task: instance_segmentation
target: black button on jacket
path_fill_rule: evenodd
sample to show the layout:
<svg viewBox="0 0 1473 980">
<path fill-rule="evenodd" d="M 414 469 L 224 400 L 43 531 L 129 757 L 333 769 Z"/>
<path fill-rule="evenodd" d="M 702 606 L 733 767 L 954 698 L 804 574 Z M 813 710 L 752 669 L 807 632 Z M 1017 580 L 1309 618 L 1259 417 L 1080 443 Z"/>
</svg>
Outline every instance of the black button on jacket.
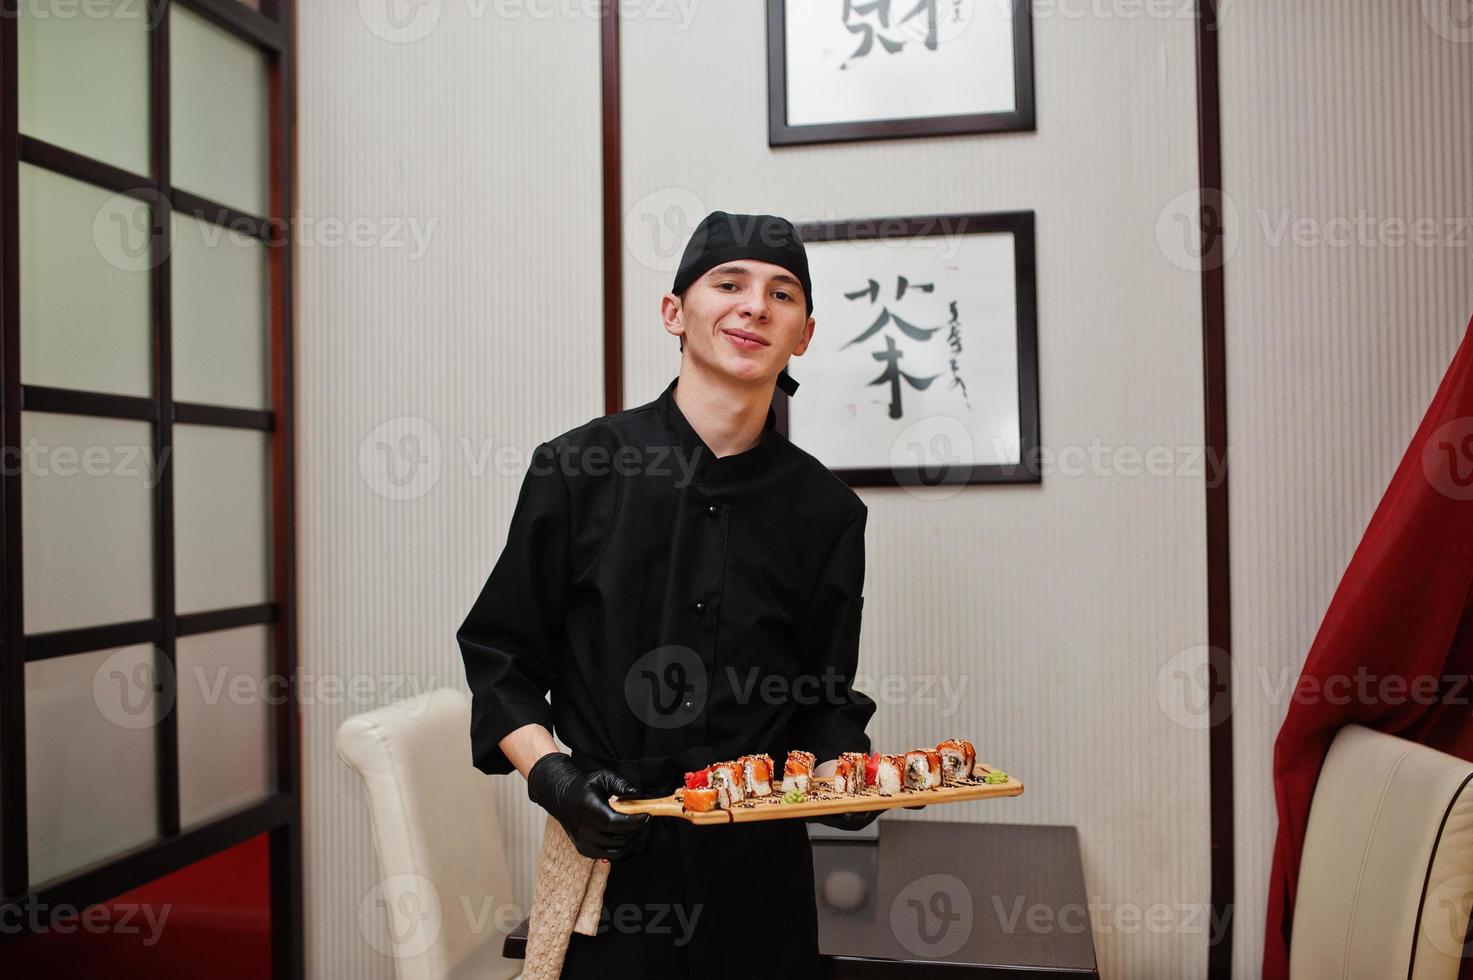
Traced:
<svg viewBox="0 0 1473 980">
<path fill-rule="evenodd" d="M 870 748 L 865 729 L 876 705 L 853 688 L 863 606 L 865 505 L 851 488 L 776 431 L 772 409 L 757 446 L 717 459 L 684 417 L 673 397 L 678 377 L 651 403 L 588 422 L 537 447 L 523 481 L 504 549 L 457 635 L 472 696 L 471 739 L 475 766 L 489 775 L 513 771 L 497 742 L 528 722 L 548 726 L 584 762 L 616 769 L 652 796 L 671 793 L 687 770 L 752 752 L 769 752 L 780 770 L 788 748 L 807 749 L 821 761 Z M 611 928 L 597 937 L 574 936 L 564 976 L 579 976 L 579 961 L 610 975 L 612 955 L 634 976 L 743 976 L 813 975 L 817 968 L 811 856 L 801 820 L 704 829 L 666 818 L 651 820 L 645 853 L 614 865 L 605 898 Z M 680 903 L 688 915 L 669 917 L 670 934 L 650 925 L 621 929 L 615 906 Z M 751 961 L 752 941 L 792 942 L 785 955 Z"/>
</svg>

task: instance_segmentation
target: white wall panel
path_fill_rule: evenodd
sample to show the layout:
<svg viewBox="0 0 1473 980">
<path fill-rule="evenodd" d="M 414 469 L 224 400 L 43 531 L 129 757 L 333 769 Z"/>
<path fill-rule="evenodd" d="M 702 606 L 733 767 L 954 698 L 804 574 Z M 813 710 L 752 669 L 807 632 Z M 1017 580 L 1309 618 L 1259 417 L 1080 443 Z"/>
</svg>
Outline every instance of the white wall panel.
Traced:
<svg viewBox="0 0 1473 980">
<path fill-rule="evenodd" d="M 1236 2 L 1228 8 L 1221 37 L 1224 186 L 1239 215 L 1238 246 L 1225 267 L 1230 439 L 1233 449 L 1230 519 L 1235 663 L 1236 883 L 1235 976 L 1257 977 L 1261 963 L 1269 868 L 1277 826 L 1272 781 L 1272 748 L 1298 674 L 1340 578 L 1473 313 L 1473 185 L 1466 157 L 1473 135 L 1473 30 L 1455 30 L 1458 3 Z M 1393 244 L 1420 218 L 1436 225 L 1427 245 Z"/>
<path fill-rule="evenodd" d="M 394 975 L 380 915 L 371 935 L 359 927 L 359 907 L 379 879 L 362 787 L 333 751 L 333 732 L 348 714 L 433 687 L 465 685 L 455 633 L 501 549 L 527 455 L 538 441 L 601 413 L 598 22 L 587 18 L 496 16 L 509 5 L 437 2 L 419 4 L 299 3 L 300 193 L 298 315 L 300 623 L 303 704 L 309 974 L 321 980 L 386 980 Z M 517 903 L 527 907 L 542 823 L 517 776 L 496 778 Z M 499 467 L 494 452 L 506 448 L 518 462 Z"/>
</svg>

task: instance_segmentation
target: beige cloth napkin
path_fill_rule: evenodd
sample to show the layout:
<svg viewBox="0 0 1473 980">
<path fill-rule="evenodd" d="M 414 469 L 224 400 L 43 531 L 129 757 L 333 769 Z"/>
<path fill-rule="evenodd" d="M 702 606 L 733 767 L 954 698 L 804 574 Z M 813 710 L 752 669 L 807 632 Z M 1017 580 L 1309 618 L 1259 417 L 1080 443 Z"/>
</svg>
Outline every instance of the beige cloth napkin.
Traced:
<svg viewBox="0 0 1473 980">
<path fill-rule="evenodd" d="M 597 933 L 605 886 L 611 866 L 606 862 L 588 858 L 578 853 L 563 827 L 555 818 L 548 816 L 538 866 L 538 873 L 530 916 L 523 980 L 558 980 L 572 932 L 591 936 Z"/>
</svg>

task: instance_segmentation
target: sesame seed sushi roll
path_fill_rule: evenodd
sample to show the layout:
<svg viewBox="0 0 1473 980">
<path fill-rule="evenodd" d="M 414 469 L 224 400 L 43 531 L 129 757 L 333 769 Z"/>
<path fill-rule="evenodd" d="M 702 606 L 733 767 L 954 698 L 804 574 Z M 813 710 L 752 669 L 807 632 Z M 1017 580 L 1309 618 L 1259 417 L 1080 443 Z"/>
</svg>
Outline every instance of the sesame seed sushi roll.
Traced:
<svg viewBox="0 0 1473 980">
<path fill-rule="evenodd" d="M 840 794 L 853 794 L 856 777 L 852 760 L 845 754 L 840 756 L 837 761 L 835 774 L 833 778 L 833 786 L 835 791 Z"/>
<path fill-rule="evenodd" d="M 811 753 L 799 750 L 789 751 L 785 764 L 782 785 L 782 793 L 787 794 L 795 791 L 806 795 L 809 790 L 810 780 L 816 757 Z"/>
<path fill-rule="evenodd" d="M 712 765 L 709 770 L 710 787 L 717 791 L 719 809 L 730 809 L 733 804 L 745 801 L 744 782 L 742 775 L 743 768 L 739 762 L 721 762 Z"/>
<path fill-rule="evenodd" d="M 904 754 L 904 781 L 906 786 L 915 789 L 932 789 L 939 788 L 941 784 L 941 768 L 940 755 L 935 750 L 917 749 Z"/>
<path fill-rule="evenodd" d="M 938 744 L 937 749 L 942 761 L 942 781 L 944 785 L 952 785 L 969 778 L 972 774 L 975 763 L 975 751 L 971 742 L 965 740 L 947 739 Z"/>
<path fill-rule="evenodd" d="M 772 758 L 765 754 L 743 756 L 739 761 L 742 766 L 743 788 L 746 795 L 753 797 L 764 797 L 772 795 L 772 788 L 771 784 L 773 768 Z"/>
<path fill-rule="evenodd" d="M 852 777 L 849 782 L 847 792 L 854 795 L 863 793 L 867 785 L 866 774 L 868 758 L 864 752 L 845 752 L 840 755 L 841 760 L 847 760 Z"/>
<path fill-rule="evenodd" d="M 903 784 L 904 756 L 890 754 L 878 756 L 876 768 L 875 786 L 879 795 L 887 797 L 897 795 Z"/>
<path fill-rule="evenodd" d="M 701 813 L 710 812 L 719 808 L 720 802 L 718 790 L 710 788 L 687 788 L 683 795 L 683 809 L 687 812 Z"/>
</svg>

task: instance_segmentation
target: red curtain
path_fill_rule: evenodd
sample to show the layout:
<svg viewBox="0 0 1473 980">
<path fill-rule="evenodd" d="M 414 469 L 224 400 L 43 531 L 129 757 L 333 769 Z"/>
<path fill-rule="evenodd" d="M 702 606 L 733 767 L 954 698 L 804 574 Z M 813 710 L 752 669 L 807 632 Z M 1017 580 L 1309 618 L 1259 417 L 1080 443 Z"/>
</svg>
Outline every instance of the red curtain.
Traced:
<svg viewBox="0 0 1473 980">
<path fill-rule="evenodd" d="M 1269 888 L 1263 975 L 1268 980 L 1286 979 L 1298 868 L 1312 795 L 1329 744 L 1340 727 L 1354 722 L 1433 747 L 1468 760 L 1473 758 L 1473 616 L 1469 615 L 1470 586 L 1473 582 L 1473 326 L 1471 322 L 1459 349 L 1348 566 L 1313 643 L 1274 748 L 1278 828 Z"/>
</svg>

